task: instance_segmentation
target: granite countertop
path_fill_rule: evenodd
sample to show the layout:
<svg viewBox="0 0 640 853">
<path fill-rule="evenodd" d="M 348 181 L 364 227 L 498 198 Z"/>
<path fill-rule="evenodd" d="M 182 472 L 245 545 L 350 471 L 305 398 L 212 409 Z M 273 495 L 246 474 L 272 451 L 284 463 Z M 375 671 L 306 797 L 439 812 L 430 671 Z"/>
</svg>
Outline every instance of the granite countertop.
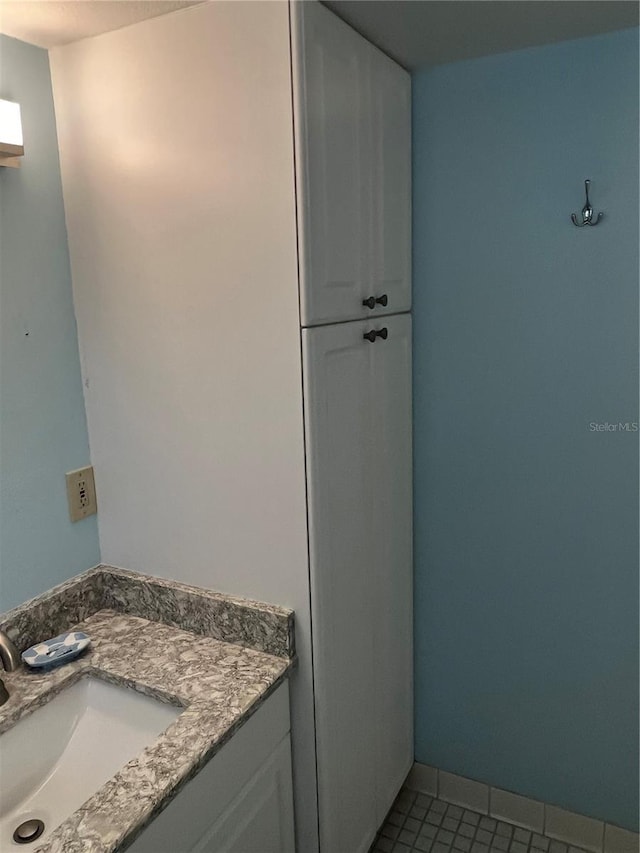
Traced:
<svg viewBox="0 0 640 853">
<path fill-rule="evenodd" d="M 35 848 L 36 853 L 109 853 L 124 850 L 188 780 L 192 778 L 286 677 L 294 661 L 293 654 L 280 656 L 125 613 L 104 607 L 73 626 L 88 633 L 93 644 L 79 659 L 43 674 L 22 668 L 16 672 L 2 674 L 11 698 L 0 710 L 0 734 L 83 676 L 92 676 L 133 689 L 184 709 L 175 721 L 148 747 L 128 764 Z"/>
</svg>

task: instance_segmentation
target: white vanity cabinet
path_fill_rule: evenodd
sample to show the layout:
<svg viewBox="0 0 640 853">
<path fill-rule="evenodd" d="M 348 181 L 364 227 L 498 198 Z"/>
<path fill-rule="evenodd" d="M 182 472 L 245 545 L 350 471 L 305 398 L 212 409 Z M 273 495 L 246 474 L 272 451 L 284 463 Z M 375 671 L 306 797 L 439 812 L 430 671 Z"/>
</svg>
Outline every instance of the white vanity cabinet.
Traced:
<svg viewBox="0 0 640 853">
<path fill-rule="evenodd" d="M 291 764 L 288 684 L 284 683 L 252 716 L 127 849 L 132 853 L 295 853 Z"/>
<path fill-rule="evenodd" d="M 293 81 L 295 101 L 296 181 L 301 259 L 301 325 L 307 326 L 407 311 L 411 308 L 411 196 L 410 169 L 411 147 L 411 99 L 409 74 L 317 1 L 292 4 Z"/>
</svg>

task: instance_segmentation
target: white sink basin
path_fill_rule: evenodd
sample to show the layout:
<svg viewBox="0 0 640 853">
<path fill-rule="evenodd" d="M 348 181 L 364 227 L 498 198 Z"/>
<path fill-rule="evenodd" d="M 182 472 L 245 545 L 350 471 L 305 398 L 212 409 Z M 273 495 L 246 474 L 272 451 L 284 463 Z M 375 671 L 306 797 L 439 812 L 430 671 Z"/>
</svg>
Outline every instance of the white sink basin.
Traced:
<svg viewBox="0 0 640 853">
<path fill-rule="evenodd" d="M 0 851 L 35 849 L 60 824 L 89 798 L 130 760 L 135 757 L 175 720 L 181 711 L 129 689 L 111 685 L 93 678 L 83 678 L 17 724 L 0 737 Z M 44 821 L 45 832 L 30 844 L 19 844 L 13 841 L 14 829 L 23 822 L 34 818 Z"/>
</svg>

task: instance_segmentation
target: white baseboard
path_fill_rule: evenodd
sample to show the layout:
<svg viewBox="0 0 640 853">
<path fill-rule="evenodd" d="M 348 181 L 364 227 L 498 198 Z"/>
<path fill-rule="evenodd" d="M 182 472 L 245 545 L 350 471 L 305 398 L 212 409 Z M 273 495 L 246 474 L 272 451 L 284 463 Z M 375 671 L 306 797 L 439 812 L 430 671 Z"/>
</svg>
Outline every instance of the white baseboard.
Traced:
<svg viewBox="0 0 640 853">
<path fill-rule="evenodd" d="M 427 765 L 415 762 L 405 782 L 407 787 L 489 816 L 515 824 L 535 832 L 594 853 L 638 853 L 640 847 L 638 834 L 605 822 L 582 815 L 539 801 Z"/>
</svg>

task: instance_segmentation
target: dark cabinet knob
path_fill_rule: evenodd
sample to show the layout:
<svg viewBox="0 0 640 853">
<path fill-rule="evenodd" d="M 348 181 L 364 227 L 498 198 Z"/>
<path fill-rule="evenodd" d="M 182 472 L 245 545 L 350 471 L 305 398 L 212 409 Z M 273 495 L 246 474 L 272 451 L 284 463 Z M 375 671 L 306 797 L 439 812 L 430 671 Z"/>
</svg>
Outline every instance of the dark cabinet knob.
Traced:
<svg viewBox="0 0 640 853">
<path fill-rule="evenodd" d="M 376 306 L 376 304 L 386 307 L 388 304 L 388 298 L 386 294 L 381 295 L 383 296 L 377 297 L 371 296 L 367 298 L 362 300 L 362 305 L 370 309 L 374 309 Z"/>
<path fill-rule="evenodd" d="M 367 340 L 373 344 L 379 336 L 381 339 L 386 340 L 388 336 L 388 328 L 384 327 L 379 330 L 371 330 L 363 334 L 363 338 Z"/>
</svg>

